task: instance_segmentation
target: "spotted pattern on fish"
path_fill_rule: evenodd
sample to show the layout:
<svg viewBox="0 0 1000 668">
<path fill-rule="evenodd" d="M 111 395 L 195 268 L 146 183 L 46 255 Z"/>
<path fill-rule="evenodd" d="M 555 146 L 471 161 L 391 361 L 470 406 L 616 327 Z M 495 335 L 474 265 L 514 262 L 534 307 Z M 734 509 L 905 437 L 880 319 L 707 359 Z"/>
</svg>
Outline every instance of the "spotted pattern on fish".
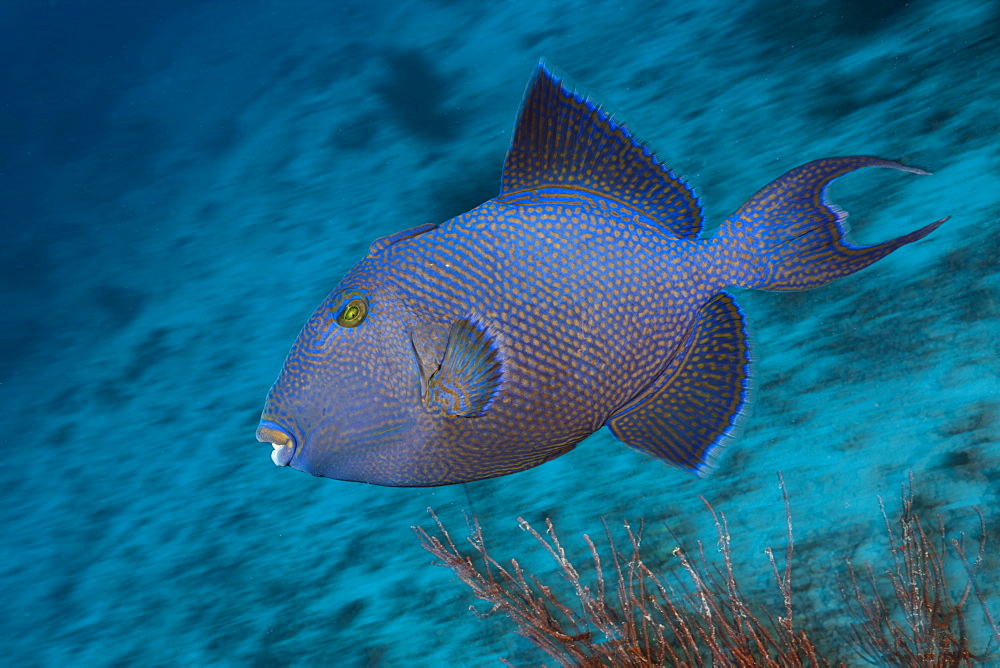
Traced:
<svg viewBox="0 0 1000 668">
<path fill-rule="evenodd" d="M 257 437 L 274 445 L 273 461 L 326 477 L 395 486 L 430 486 L 478 480 L 520 472 L 560 456 L 603 425 L 624 443 L 699 476 L 709 472 L 742 420 L 748 400 L 751 357 L 743 315 L 727 286 L 788 291 L 816 287 L 864 268 L 902 245 L 924 238 L 943 220 L 877 246 L 855 246 L 847 239 L 843 213 L 826 200 L 830 181 L 862 167 L 882 167 L 922 174 L 921 170 L 866 156 L 818 160 L 791 171 L 764 188 L 721 225 L 712 239 L 701 239 L 702 209 L 692 189 L 625 128 L 540 65 L 527 91 L 505 164 L 500 195 L 442 225 L 423 225 L 377 240 L 305 325 L 269 395 Z"/>
</svg>

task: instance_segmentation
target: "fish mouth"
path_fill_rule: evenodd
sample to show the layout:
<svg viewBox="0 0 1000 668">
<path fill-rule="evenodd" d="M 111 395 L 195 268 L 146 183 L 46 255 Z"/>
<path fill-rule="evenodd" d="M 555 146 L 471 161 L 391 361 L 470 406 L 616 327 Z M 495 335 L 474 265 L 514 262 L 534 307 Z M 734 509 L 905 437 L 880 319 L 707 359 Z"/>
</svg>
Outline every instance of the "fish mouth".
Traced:
<svg viewBox="0 0 1000 668">
<path fill-rule="evenodd" d="M 289 434 L 278 424 L 268 421 L 262 421 L 257 429 L 256 436 L 258 441 L 270 444 L 274 447 L 270 457 L 276 466 L 288 466 L 294 454 L 296 444 L 294 437 Z"/>
</svg>

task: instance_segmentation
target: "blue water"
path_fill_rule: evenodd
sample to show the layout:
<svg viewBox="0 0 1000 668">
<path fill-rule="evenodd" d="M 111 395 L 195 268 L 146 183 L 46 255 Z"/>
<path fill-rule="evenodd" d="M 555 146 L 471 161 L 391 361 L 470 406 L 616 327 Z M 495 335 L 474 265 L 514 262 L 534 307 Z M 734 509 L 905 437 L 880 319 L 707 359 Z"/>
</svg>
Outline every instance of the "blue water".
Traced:
<svg viewBox="0 0 1000 668">
<path fill-rule="evenodd" d="M 1000 112 L 1000 4 L 989 1 L 572 3 L 512 1 L 495 10 L 482 2 L 150 1 L 127 3 L 13 0 L 0 7 L 0 220 L 4 238 L 1 267 L 0 388 L 7 465 L 0 470 L 5 517 L 0 527 L 1 650 L 6 665 L 297 665 L 409 666 L 537 664 L 544 659 L 501 618 L 478 621 L 468 610 L 472 595 L 420 547 L 410 530 L 432 505 L 459 537 L 470 503 L 497 554 L 548 568 L 514 520 L 553 518 L 566 545 L 583 561 L 583 533 L 602 535 L 601 520 L 646 519 L 650 563 L 671 568 L 669 528 L 686 540 L 713 540 L 701 495 L 727 515 L 746 588 L 777 604 L 763 547 L 783 547 L 784 519 L 775 471 L 787 479 L 797 540 L 793 585 L 803 613 L 834 656 L 853 663 L 827 625 L 839 615 L 826 607 L 845 557 L 877 559 L 885 554 L 877 496 L 895 513 L 900 483 L 913 471 L 921 512 L 978 535 L 971 504 L 983 509 L 994 551 L 1000 546 Z M 494 481 L 428 490 L 390 489 L 326 480 L 275 467 L 253 433 L 266 392 L 301 324 L 374 238 L 426 222 L 440 222 L 494 195 L 520 96 L 540 56 L 625 121 L 700 192 L 712 228 L 762 185 L 797 164 L 829 155 L 872 153 L 929 169 L 931 178 L 868 169 L 835 185 L 834 198 L 850 212 L 856 239 L 870 244 L 952 215 L 939 231 L 857 275 L 810 293 L 737 295 L 753 325 L 757 397 L 747 428 L 709 480 L 693 479 L 597 434 L 568 455 L 534 470 Z M 1000 565 L 992 552 L 980 580 L 997 613 Z"/>
</svg>

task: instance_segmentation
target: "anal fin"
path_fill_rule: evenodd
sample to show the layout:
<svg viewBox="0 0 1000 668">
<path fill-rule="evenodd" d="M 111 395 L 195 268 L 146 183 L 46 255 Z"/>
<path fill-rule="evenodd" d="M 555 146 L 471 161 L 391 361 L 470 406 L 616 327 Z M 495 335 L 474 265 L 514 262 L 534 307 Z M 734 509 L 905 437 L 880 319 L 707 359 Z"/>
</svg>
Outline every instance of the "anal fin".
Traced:
<svg viewBox="0 0 1000 668">
<path fill-rule="evenodd" d="M 627 445 L 701 476 L 710 472 L 721 448 L 732 437 L 748 400 L 751 357 L 744 317 L 732 296 L 723 292 L 705 305 L 684 349 L 650 388 L 606 422 L 613 434 Z"/>
</svg>

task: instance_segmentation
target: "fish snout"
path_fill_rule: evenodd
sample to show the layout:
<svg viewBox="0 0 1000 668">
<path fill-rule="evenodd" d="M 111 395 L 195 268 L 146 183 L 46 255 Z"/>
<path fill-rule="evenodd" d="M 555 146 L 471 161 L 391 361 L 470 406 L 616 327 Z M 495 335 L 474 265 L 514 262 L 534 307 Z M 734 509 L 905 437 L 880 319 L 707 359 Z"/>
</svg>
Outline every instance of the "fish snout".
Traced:
<svg viewBox="0 0 1000 668">
<path fill-rule="evenodd" d="M 269 421 L 262 421 L 257 429 L 256 436 L 258 441 L 272 444 L 273 450 L 270 457 L 276 466 L 288 466 L 293 456 L 295 449 L 295 439 L 277 424 Z"/>
</svg>

